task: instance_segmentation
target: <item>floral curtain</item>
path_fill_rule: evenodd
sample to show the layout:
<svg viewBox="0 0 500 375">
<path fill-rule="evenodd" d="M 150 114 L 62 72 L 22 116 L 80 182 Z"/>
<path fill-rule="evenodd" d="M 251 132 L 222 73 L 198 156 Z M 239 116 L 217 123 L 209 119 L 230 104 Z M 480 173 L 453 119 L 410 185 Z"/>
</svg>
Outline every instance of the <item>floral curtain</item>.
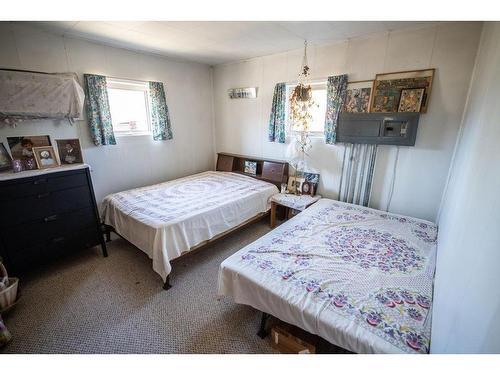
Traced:
<svg viewBox="0 0 500 375">
<path fill-rule="evenodd" d="M 269 127 L 269 141 L 274 142 L 285 143 L 285 122 L 286 114 L 285 110 L 286 104 L 286 83 L 278 83 L 275 87 L 271 112 L 270 116 Z"/>
<path fill-rule="evenodd" d="M 151 116 L 153 135 L 153 140 L 169 140 L 173 138 L 168 107 L 166 103 L 166 98 L 163 83 L 159 82 L 149 82 L 149 90 L 151 106 Z"/>
<path fill-rule="evenodd" d="M 326 144 L 336 144 L 336 132 L 338 117 L 346 97 L 347 85 L 347 74 L 328 77 L 327 88 L 327 107 L 325 119 L 325 127 L 324 129 Z"/>
<path fill-rule="evenodd" d="M 98 75 L 84 74 L 86 98 L 86 106 L 87 116 L 91 134 L 93 141 L 96 146 L 105 145 L 116 145 L 116 140 L 113 131 L 111 116 L 107 92 L 106 81 L 106 77 Z"/>
</svg>

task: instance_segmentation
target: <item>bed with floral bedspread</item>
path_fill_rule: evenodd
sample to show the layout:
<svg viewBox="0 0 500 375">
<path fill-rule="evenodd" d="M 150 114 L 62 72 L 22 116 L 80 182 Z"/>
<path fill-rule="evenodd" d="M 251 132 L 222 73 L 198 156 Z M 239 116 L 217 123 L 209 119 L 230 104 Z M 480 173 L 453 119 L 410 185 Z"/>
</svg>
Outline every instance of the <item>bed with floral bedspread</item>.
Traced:
<svg viewBox="0 0 500 375">
<path fill-rule="evenodd" d="M 219 294 L 232 296 L 237 303 L 246 304 L 320 336 L 334 344 L 357 353 L 428 353 L 431 333 L 431 311 L 436 252 L 437 226 L 430 222 L 322 198 L 314 205 L 260 239 L 237 252 L 221 264 L 219 275 Z"/>
</svg>

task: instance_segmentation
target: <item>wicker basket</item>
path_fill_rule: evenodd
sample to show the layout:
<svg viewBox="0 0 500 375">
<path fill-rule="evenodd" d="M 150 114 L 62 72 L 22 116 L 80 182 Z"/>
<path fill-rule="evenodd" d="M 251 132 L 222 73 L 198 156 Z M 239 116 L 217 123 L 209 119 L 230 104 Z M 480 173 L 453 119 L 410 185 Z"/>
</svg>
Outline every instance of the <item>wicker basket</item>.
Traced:
<svg viewBox="0 0 500 375">
<path fill-rule="evenodd" d="M 18 278 L 9 278 L 6 269 L 0 261 L 0 279 L 7 277 L 8 281 L 8 286 L 4 289 L 0 291 L 0 311 L 6 310 L 15 303 L 17 296 L 19 280 Z"/>
</svg>

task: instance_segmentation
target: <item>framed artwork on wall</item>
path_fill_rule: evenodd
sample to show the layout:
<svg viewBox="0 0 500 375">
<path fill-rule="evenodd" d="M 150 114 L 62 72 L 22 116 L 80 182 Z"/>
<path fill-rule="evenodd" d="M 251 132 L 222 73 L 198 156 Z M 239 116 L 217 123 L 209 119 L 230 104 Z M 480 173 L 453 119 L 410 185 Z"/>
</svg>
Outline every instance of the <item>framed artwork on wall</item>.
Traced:
<svg viewBox="0 0 500 375">
<path fill-rule="evenodd" d="M 403 89 L 401 92 L 400 101 L 399 103 L 398 112 L 420 112 L 422 102 L 425 90 L 424 88 L 413 88 L 409 89 Z"/>
<path fill-rule="evenodd" d="M 402 90 L 409 89 L 425 89 L 422 96 L 420 112 L 427 113 L 435 69 L 424 69 L 426 70 L 407 71 L 381 74 L 377 74 L 374 84 L 370 111 L 382 113 L 391 112 L 398 112 Z"/>
<path fill-rule="evenodd" d="M 343 112 L 352 113 L 366 113 L 370 111 L 371 102 L 374 80 L 367 80 L 365 81 L 360 81 L 348 82 L 346 94 L 346 99 L 343 108 Z"/>
<path fill-rule="evenodd" d="M 228 95 L 230 99 L 253 99 L 257 98 L 257 87 L 251 87 L 247 88 L 233 88 L 228 90 Z"/>
</svg>

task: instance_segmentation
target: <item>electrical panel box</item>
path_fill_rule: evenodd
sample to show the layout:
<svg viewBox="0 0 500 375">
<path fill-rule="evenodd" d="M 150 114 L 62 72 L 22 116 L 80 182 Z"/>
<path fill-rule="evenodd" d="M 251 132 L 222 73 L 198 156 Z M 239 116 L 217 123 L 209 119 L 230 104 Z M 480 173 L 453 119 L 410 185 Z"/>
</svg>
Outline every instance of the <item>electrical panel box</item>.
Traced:
<svg viewBox="0 0 500 375">
<path fill-rule="evenodd" d="M 414 146 L 415 144 L 419 118 L 420 113 L 340 113 L 337 128 L 337 142 L 348 143 L 374 144 L 408 146 Z"/>
</svg>

